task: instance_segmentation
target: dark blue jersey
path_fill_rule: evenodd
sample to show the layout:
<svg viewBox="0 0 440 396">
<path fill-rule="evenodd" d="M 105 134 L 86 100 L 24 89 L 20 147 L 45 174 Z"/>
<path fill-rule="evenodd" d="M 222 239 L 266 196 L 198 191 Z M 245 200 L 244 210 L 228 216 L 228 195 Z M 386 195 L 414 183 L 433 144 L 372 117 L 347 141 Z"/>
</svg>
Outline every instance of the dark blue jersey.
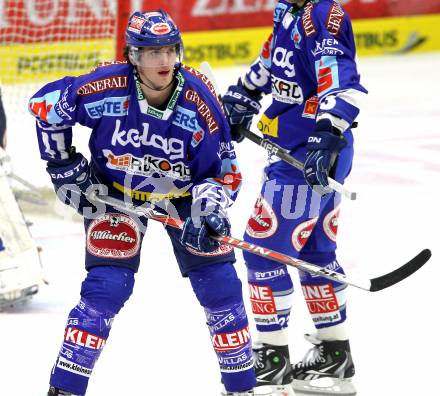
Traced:
<svg viewBox="0 0 440 396">
<path fill-rule="evenodd" d="M 260 129 L 271 139 L 286 148 L 293 149 L 303 146 L 315 125 L 317 117 L 326 117 L 331 119 L 334 126 L 343 131 L 347 130 L 359 113 L 359 98 L 367 92 L 360 84 L 360 79 L 355 62 L 356 52 L 353 32 L 349 17 L 338 2 L 330 0 L 317 0 L 308 2 L 305 7 L 298 10 L 287 1 L 280 0 L 274 12 L 274 26 L 273 31 L 263 48 L 260 56 L 246 75 L 245 83 L 249 88 L 272 94 L 272 103 L 266 111 L 259 124 Z"/>
<path fill-rule="evenodd" d="M 185 196 L 196 193 L 218 195 L 224 206 L 228 206 L 238 191 L 241 183 L 241 177 L 231 141 L 229 128 L 210 81 L 202 74 L 191 68 L 183 66 L 177 68 L 175 74 L 175 88 L 164 110 L 150 106 L 144 96 L 133 65 L 116 62 L 99 67 L 91 73 L 77 77 L 66 77 L 48 84 L 38 91 L 30 100 L 29 107 L 31 112 L 37 119 L 37 131 L 41 157 L 45 160 L 60 160 L 68 158 L 72 140 L 72 126 L 78 123 L 91 129 L 89 144 L 92 165 L 103 181 L 121 191 L 129 192 L 135 199 L 152 200 Z"/>
</svg>

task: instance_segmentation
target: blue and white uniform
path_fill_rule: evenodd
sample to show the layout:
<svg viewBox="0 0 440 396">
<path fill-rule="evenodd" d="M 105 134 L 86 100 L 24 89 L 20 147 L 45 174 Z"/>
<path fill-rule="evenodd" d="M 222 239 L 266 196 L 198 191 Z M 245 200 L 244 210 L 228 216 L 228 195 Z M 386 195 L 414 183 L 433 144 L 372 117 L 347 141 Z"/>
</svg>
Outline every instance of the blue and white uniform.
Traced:
<svg viewBox="0 0 440 396">
<path fill-rule="evenodd" d="M 314 130 L 317 120 L 329 119 L 334 127 L 343 132 L 347 145 L 340 153 L 333 178 L 342 183 L 351 171 L 353 152 L 353 136 L 350 128 L 359 113 L 359 101 L 368 92 L 362 87 L 355 60 L 355 44 L 350 19 L 339 3 L 331 0 L 321 0 L 309 1 L 299 10 L 288 1 L 280 0 L 274 12 L 274 28 L 261 53 L 244 78 L 244 85 L 249 89 L 272 95 L 272 102 L 258 123 L 258 127 L 268 139 L 288 150 L 297 159 L 304 162 L 308 138 Z M 342 269 L 335 256 L 340 196 L 336 192 L 321 197 L 307 186 L 302 172 L 272 156 L 265 170 L 266 179 L 247 226 L 245 237 L 247 241 L 265 246 L 342 273 Z M 263 258 L 244 253 L 247 264 L 253 310 L 259 331 L 265 332 L 283 329 L 288 325 L 291 307 L 292 281 L 285 267 Z M 303 292 L 314 323 L 318 329 L 332 326 L 344 322 L 346 318 L 346 286 L 306 273 L 300 273 Z"/>
<path fill-rule="evenodd" d="M 154 202 L 173 216 L 184 220 L 191 215 L 191 209 L 198 200 L 207 199 L 225 209 L 233 203 L 241 186 L 241 176 L 226 120 L 209 80 L 196 70 L 179 64 L 175 69 L 175 87 L 165 108 L 160 109 L 150 106 L 144 96 L 135 67 L 125 62 L 115 62 L 100 66 L 93 72 L 77 77 L 67 77 L 44 86 L 30 100 L 29 109 L 36 118 L 39 147 L 42 159 L 48 161 L 61 161 L 70 157 L 72 142 L 72 128 L 77 122 L 91 129 L 89 144 L 91 169 L 94 177 L 107 187 L 111 196 L 130 195 L 136 203 Z M 81 300 L 69 315 L 63 344 L 51 375 L 51 386 L 83 396 L 95 363 L 108 337 L 113 319 L 130 296 L 134 285 L 134 274 L 139 269 L 141 245 L 148 221 L 132 217 L 108 206 L 104 213 L 84 220 L 86 235 L 86 267 L 89 272 L 81 290 Z M 241 284 L 232 265 L 235 261 L 232 248 L 222 246 L 211 253 L 202 253 L 183 246 L 179 241 L 181 231 L 166 227 L 182 274 L 189 277 L 196 296 L 205 310 L 214 348 L 218 356 L 223 382 L 229 392 L 251 389 L 255 383 L 252 361 L 251 343 L 247 318 L 242 299 Z M 152 280 L 165 283 L 163 279 Z"/>
</svg>

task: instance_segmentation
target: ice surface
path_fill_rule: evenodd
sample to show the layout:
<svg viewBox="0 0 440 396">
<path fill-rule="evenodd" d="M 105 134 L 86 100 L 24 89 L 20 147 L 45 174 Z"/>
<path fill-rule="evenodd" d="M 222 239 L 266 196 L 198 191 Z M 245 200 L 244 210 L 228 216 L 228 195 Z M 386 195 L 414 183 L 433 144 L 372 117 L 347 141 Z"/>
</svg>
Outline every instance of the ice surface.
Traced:
<svg viewBox="0 0 440 396">
<path fill-rule="evenodd" d="M 440 165 L 440 109 L 437 95 L 440 90 L 440 54 L 360 59 L 362 81 L 370 93 L 364 104 L 356 134 L 356 159 L 347 186 L 358 192 L 358 202 L 344 202 L 339 227 L 339 260 L 350 274 L 369 277 L 378 276 L 402 264 L 425 247 L 432 248 L 433 258 L 420 272 L 393 288 L 374 294 L 350 288 L 348 305 L 350 338 L 357 371 L 356 382 L 359 396 L 426 395 L 436 393 L 439 347 L 437 325 L 440 271 L 438 265 Z M 160 225 L 152 223 L 144 242 L 142 262 L 132 297 L 115 321 L 109 340 L 90 382 L 88 396 L 145 395 L 175 394 L 197 396 L 218 395 L 219 377 L 215 355 L 211 348 L 203 311 L 195 299 L 188 280 L 181 278 L 168 241 Z M 0 396 L 42 396 L 47 389 L 50 370 L 60 346 L 67 313 L 77 303 L 81 281 L 85 275 L 83 264 L 84 253 L 82 224 L 68 219 L 33 216 L 33 233 L 44 250 L 43 258 L 50 283 L 28 304 L 0 314 Z M 9 106 L 9 148 L 17 173 L 40 185 L 49 185 L 44 169 L 44 164 L 40 162 L 31 117 L 26 115 L 13 117 Z M 261 170 L 264 164 L 265 151 L 250 142 L 243 142 L 237 149 L 244 179 L 244 187 L 231 213 L 234 235 L 241 236 L 259 190 Z M 300 359 L 309 346 L 301 335 L 313 330 L 294 272 L 296 291 L 290 329 L 293 360 Z M 215 70 L 223 91 L 246 69 Z M 87 152 L 87 130 L 78 128 L 74 142 L 83 152 Z M 237 269 L 242 279 L 246 277 L 242 259 L 238 253 Z"/>
</svg>

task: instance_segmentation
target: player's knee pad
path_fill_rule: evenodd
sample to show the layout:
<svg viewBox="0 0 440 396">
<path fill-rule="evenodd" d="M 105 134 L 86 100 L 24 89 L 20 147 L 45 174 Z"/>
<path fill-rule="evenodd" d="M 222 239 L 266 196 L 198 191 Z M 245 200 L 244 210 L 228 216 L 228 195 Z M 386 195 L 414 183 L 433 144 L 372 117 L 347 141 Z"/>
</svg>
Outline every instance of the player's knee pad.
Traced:
<svg viewBox="0 0 440 396">
<path fill-rule="evenodd" d="M 190 281 L 200 303 L 204 307 L 213 346 L 218 358 L 223 382 L 228 391 L 240 391 L 253 388 L 255 384 L 255 374 L 253 368 L 252 345 L 250 333 L 248 326 L 248 321 L 242 297 L 242 285 L 231 262 L 202 267 L 189 273 Z"/>
<path fill-rule="evenodd" d="M 336 282 L 320 276 L 315 276 L 300 270 L 300 280 L 304 297 L 309 311 L 316 328 L 320 328 L 329 327 L 344 322 L 346 318 L 346 301 L 347 303 L 346 293 L 347 285 Z M 339 273 L 343 274 L 345 273 L 336 260 L 331 263 L 324 266 L 326 268 Z"/>
<path fill-rule="evenodd" d="M 252 309 L 256 325 L 259 331 L 274 331 L 279 330 L 288 326 L 292 304 L 293 284 L 290 276 L 285 265 L 270 262 L 262 266 L 254 263 L 247 263 L 249 290 Z"/>
<path fill-rule="evenodd" d="M 117 314 L 131 295 L 134 285 L 134 271 L 128 268 L 109 266 L 98 266 L 90 269 L 86 278 L 82 284 L 81 293 L 81 298 L 100 312 L 110 312 Z"/>
<path fill-rule="evenodd" d="M 236 273 L 235 268 L 231 262 L 223 263 L 204 266 L 196 270 L 190 271 L 188 274 L 192 287 L 201 305 L 204 307 L 214 308 L 242 301 L 242 284 Z"/>
</svg>

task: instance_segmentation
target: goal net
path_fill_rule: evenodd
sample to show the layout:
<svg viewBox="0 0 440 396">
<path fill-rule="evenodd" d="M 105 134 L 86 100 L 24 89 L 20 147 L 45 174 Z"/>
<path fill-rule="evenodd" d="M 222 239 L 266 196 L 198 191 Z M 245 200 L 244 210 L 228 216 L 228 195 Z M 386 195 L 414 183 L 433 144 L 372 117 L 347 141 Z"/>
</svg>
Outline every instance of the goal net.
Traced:
<svg viewBox="0 0 440 396">
<path fill-rule="evenodd" d="M 17 138 L 33 146 L 32 157 L 37 150 L 33 120 L 27 113 L 27 104 L 29 99 L 44 83 L 69 75 L 80 75 L 88 72 L 101 61 L 113 60 L 115 56 L 117 21 L 117 0 L 0 0 L 0 79 L 2 87 L 2 96 L 7 116 L 9 151 L 14 151 L 17 147 Z M 15 166 L 17 153 L 11 152 Z M 19 149 L 23 150 L 23 144 Z"/>
</svg>

